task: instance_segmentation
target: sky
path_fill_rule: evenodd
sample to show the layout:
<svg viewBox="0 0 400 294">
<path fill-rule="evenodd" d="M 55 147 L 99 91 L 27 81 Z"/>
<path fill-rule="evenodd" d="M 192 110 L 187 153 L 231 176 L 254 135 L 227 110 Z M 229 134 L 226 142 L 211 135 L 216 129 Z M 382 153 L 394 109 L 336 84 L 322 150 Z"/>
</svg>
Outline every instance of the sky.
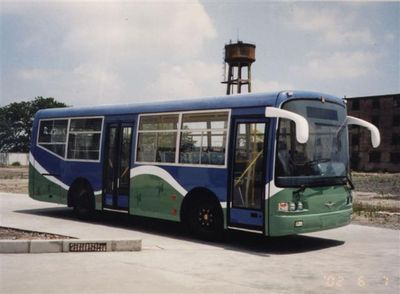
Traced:
<svg viewBox="0 0 400 294">
<path fill-rule="evenodd" d="M 256 44 L 256 62 L 252 65 L 253 92 L 289 90 L 309 90 L 350 97 L 400 93 L 400 2 L 338 2 L 202 1 L 49 1 L 0 1 L 0 106 L 15 102 L 32 100 L 35 96 L 52 97 L 73 106 L 126 103 L 162 100 L 172 100 L 225 94 L 226 86 L 220 83 L 224 78 L 223 55 L 224 44 L 239 40 Z"/>
</svg>

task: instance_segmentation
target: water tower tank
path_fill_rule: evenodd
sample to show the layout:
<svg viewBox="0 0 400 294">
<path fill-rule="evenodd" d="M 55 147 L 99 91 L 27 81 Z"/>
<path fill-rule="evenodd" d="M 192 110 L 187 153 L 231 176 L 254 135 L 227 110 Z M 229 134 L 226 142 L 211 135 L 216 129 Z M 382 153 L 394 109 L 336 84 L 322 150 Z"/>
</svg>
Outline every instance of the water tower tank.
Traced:
<svg viewBox="0 0 400 294">
<path fill-rule="evenodd" d="M 230 44 L 225 45 L 225 62 L 229 64 L 232 63 L 241 63 L 243 64 L 248 63 L 252 64 L 255 60 L 255 50 L 256 46 L 252 44 L 240 42 L 240 40 L 238 43 Z"/>
<path fill-rule="evenodd" d="M 248 92 L 251 92 L 251 65 L 255 60 L 255 50 L 256 46 L 254 44 L 244 43 L 240 41 L 236 43 L 232 43 L 225 45 L 225 53 L 224 60 L 227 65 L 228 63 L 228 70 L 227 81 L 225 77 L 225 81 L 221 82 L 227 84 L 227 95 L 233 93 L 235 84 L 237 87 L 237 93 L 241 93 L 242 85 L 248 85 Z M 243 76 L 242 68 L 247 68 L 247 77 Z"/>
</svg>

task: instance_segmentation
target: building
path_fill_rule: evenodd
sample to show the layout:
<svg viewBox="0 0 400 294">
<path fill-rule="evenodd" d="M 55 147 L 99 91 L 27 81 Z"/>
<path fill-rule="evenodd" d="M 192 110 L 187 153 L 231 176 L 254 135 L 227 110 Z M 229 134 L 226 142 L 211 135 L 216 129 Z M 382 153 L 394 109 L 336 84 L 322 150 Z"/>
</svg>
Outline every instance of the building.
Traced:
<svg viewBox="0 0 400 294">
<path fill-rule="evenodd" d="M 350 156 L 350 161 L 352 170 L 359 171 L 366 171 L 370 172 L 374 171 L 387 172 L 400 172 L 400 94 L 373 96 L 347 98 L 349 115 L 363 119 L 372 123 L 379 128 L 381 136 L 381 144 L 378 148 L 374 149 L 371 144 L 370 135 L 367 129 L 354 126 L 349 126 Z"/>
</svg>

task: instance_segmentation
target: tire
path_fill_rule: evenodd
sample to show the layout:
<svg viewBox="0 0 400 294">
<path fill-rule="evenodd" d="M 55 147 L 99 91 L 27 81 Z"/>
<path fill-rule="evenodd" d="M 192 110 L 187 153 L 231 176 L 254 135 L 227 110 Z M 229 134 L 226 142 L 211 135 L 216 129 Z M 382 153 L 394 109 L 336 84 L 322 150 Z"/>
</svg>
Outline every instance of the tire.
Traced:
<svg viewBox="0 0 400 294">
<path fill-rule="evenodd" d="M 92 191 L 87 187 L 83 186 L 78 189 L 73 193 L 74 205 L 74 212 L 77 217 L 81 219 L 89 219 L 93 217 L 94 211 L 94 199 Z"/>
<path fill-rule="evenodd" d="M 213 241 L 220 241 L 223 236 L 223 216 L 222 211 L 218 203 L 214 200 L 210 200 L 199 200 L 192 202 L 188 209 L 187 220 L 188 226 L 191 232 L 201 239 Z"/>
</svg>

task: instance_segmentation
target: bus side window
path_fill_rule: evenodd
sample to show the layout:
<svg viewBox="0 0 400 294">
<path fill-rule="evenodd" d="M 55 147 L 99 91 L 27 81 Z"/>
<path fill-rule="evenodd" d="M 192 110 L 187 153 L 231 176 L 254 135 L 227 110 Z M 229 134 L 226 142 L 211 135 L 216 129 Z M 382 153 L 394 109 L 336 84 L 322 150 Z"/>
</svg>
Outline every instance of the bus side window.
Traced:
<svg viewBox="0 0 400 294">
<path fill-rule="evenodd" d="M 140 117 L 137 152 L 137 161 L 142 162 L 158 162 L 162 163 L 166 162 L 173 163 L 175 162 L 176 146 L 178 127 L 178 121 L 179 117 L 178 114 L 170 114 L 166 115 L 148 115 Z"/>
<path fill-rule="evenodd" d="M 207 112 L 154 115 L 141 115 L 139 125 L 137 151 L 137 162 L 160 163 L 176 163 L 200 165 L 224 165 L 225 161 L 227 130 L 229 112 L 226 111 L 222 112 Z M 176 159 L 177 151 L 179 147 L 179 155 Z M 179 121 L 183 122 L 179 125 Z"/>
<path fill-rule="evenodd" d="M 227 134 L 228 112 L 210 112 L 208 113 L 193 113 L 183 114 L 181 130 L 180 155 L 180 163 L 198 164 L 207 165 L 224 165 L 225 163 L 226 142 Z"/>
<path fill-rule="evenodd" d="M 93 160 L 98 160 L 100 153 L 100 140 L 102 129 L 102 118 L 87 118 L 83 119 L 71 119 L 69 131 L 68 144 L 67 159 Z"/>
</svg>

